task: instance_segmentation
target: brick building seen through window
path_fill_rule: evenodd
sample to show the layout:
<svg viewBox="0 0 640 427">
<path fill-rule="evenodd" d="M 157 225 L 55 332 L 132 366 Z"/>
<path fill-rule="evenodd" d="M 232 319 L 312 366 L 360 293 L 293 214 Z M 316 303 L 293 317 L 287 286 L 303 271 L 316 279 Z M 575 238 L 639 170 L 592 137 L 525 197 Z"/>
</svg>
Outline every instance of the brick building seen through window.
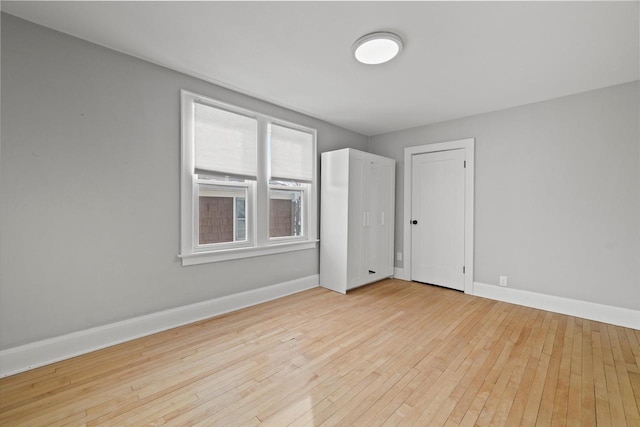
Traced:
<svg viewBox="0 0 640 427">
<path fill-rule="evenodd" d="M 236 197 L 199 196 L 199 240 L 200 244 L 205 244 L 241 241 L 246 239 L 245 218 L 245 198 Z M 285 237 L 301 235 L 301 213 L 300 198 L 286 193 L 286 198 L 278 198 L 277 193 L 270 201 L 269 230 L 269 237 Z"/>
</svg>

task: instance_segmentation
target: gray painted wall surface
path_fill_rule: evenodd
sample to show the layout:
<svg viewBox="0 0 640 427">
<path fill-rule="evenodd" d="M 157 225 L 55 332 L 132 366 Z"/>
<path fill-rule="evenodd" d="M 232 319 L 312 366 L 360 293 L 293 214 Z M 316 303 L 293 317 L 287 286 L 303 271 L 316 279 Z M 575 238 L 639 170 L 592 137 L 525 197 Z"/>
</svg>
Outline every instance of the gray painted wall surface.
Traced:
<svg viewBox="0 0 640 427">
<path fill-rule="evenodd" d="M 405 147 L 472 137 L 476 139 L 475 210 L 475 281 L 498 285 L 498 275 L 509 275 L 509 287 L 557 296 L 640 310 L 640 145 L 639 122 L 640 84 L 636 82 L 505 110 L 377 136 L 370 138 L 370 152 L 398 159 L 396 196 L 396 251 L 403 251 L 403 155 Z"/>
<path fill-rule="evenodd" d="M 318 250 L 311 250 L 182 268 L 178 259 L 179 245 L 180 88 L 318 129 L 318 152 L 347 147 L 367 150 L 368 138 L 329 124 L 21 20 L 2 13 L 2 154 L 0 161 L 0 350 L 10 347 L 187 304 L 318 274 Z"/>
</svg>

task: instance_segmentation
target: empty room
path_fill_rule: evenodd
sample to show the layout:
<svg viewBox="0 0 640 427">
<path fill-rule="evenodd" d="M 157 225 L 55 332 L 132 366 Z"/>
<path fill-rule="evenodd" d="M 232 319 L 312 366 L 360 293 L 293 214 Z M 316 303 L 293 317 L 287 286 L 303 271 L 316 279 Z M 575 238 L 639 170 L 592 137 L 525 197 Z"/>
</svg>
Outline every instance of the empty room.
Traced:
<svg viewBox="0 0 640 427">
<path fill-rule="evenodd" d="M 0 68 L 0 426 L 396 426 L 640 426 L 640 1 L 550 2 L 413 2 L 2 1 Z"/>
</svg>

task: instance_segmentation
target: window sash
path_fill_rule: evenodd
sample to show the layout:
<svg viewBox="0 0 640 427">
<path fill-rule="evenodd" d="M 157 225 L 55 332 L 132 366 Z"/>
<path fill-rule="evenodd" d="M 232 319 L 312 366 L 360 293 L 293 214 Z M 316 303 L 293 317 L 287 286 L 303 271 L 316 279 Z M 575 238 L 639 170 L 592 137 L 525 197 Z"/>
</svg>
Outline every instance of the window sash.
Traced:
<svg viewBox="0 0 640 427">
<path fill-rule="evenodd" d="M 308 199 L 309 189 L 310 185 L 303 185 L 299 187 L 294 187 L 278 185 L 269 185 L 269 210 L 268 214 L 269 228 L 269 240 L 272 242 L 281 242 L 285 240 L 307 240 L 307 230 L 309 222 L 309 218 L 307 212 L 309 203 Z M 275 192 L 284 193 L 282 192 L 300 193 L 301 202 L 300 211 L 300 234 L 296 235 L 271 236 L 273 212 L 271 208 L 272 206 L 271 200 L 275 200 L 279 199 L 272 196 Z M 291 228 L 295 228 L 294 223 Z M 296 218 L 292 217 L 292 221 Z"/>
<path fill-rule="evenodd" d="M 255 192 L 255 182 L 236 183 L 236 182 L 231 183 L 199 179 L 194 176 L 193 187 L 193 246 L 194 252 L 205 251 L 219 250 L 254 246 L 253 229 L 252 221 L 253 214 L 252 210 L 253 204 L 252 200 Z M 244 193 L 245 203 L 245 240 L 236 240 L 236 200 L 237 196 L 233 195 L 233 235 L 233 241 L 209 243 L 200 243 L 200 186 L 210 187 L 214 192 L 216 188 L 240 189 L 238 190 Z"/>
</svg>

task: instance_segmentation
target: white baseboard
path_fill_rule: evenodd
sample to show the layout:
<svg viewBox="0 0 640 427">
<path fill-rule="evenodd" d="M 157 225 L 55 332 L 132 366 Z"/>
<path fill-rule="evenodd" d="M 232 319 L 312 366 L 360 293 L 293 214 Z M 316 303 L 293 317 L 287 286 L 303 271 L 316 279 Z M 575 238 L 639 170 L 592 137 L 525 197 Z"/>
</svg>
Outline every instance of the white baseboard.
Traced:
<svg viewBox="0 0 640 427">
<path fill-rule="evenodd" d="M 635 329 L 640 329 L 640 311 L 578 300 L 509 288 L 477 282 L 474 282 L 473 295 L 491 299 L 544 310 L 602 322 Z"/>
<path fill-rule="evenodd" d="M 235 294 L 146 315 L 110 324 L 39 341 L 0 351 L 0 378 L 56 362 L 135 339 L 244 308 L 313 288 L 319 286 L 319 274 L 307 277 Z"/>
<path fill-rule="evenodd" d="M 403 280 L 409 280 L 405 277 L 404 273 L 404 269 L 402 268 L 400 268 L 394 267 L 394 278 L 400 279 Z"/>
</svg>

